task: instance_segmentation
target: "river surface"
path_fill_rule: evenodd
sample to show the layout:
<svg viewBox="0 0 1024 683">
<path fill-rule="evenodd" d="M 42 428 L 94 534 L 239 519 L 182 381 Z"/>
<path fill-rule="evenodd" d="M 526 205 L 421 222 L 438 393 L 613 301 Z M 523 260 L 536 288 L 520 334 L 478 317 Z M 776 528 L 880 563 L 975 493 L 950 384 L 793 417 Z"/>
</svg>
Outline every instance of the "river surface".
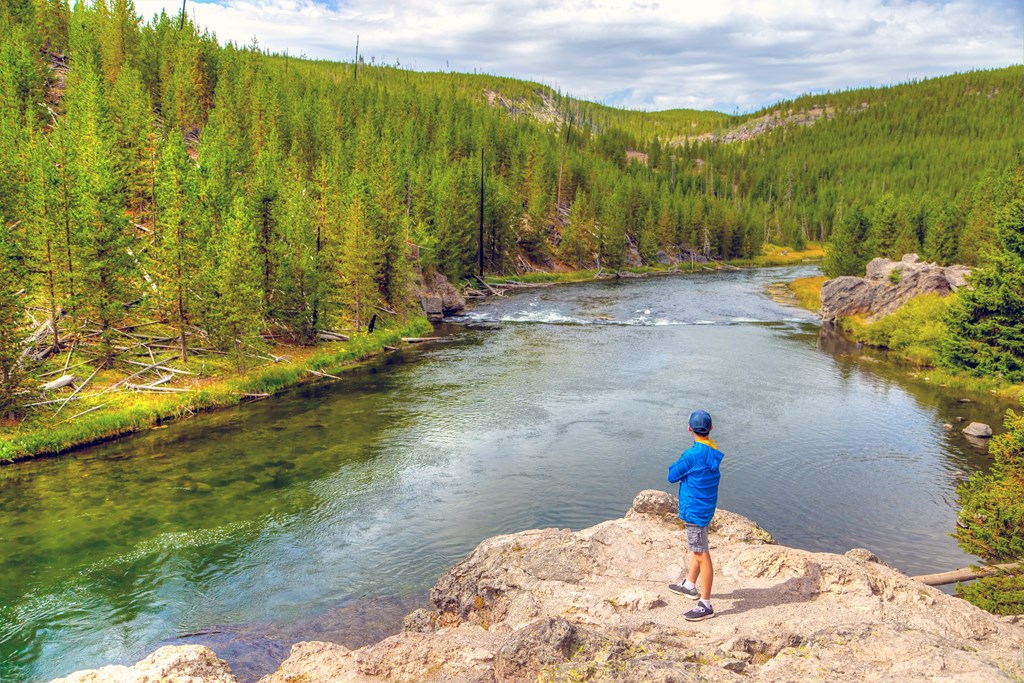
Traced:
<svg viewBox="0 0 1024 683">
<path fill-rule="evenodd" d="M 195 642 L 212 645 L 246 679 L 271 671 L 298 639 L 328 639 L 358 647 L 397 630 L 402 614 L 427 603 L 427 592 L 438 576 L 488 536 L 539 527 L 583 528 L 622 515 L 642 488 L 676 489 L 665 481 L 667 467 L 687 445 L 686 415 L 698 407 L 712 412 L 718 443 L 725 453 L 719 506 L 749 516 L 787 545 L 823 552 L 866 546 L 891 565 L 912 574 L 952 569 L 970 562 L 949 536 L 955 522 L 955 484 L 989 461 L 986 453 L 942 425 L 960 416 L 1001 427 L 1002 404 L 935 388 L 889 362 L 820 333 L 815 316 L 766 297 L 766 285 L 817 272 L 800 267 L 604 282 L 526 290 L 489 300 L 443 331 L 453 336 L 443 343 L 395 353 L 338 381 L 292 391 L 281 397 L 192 419 L 64 457 L 0 467 L 0 681 L 40 681 L 83 668 L 136 661 L 161 644 Z"/>
</svg>

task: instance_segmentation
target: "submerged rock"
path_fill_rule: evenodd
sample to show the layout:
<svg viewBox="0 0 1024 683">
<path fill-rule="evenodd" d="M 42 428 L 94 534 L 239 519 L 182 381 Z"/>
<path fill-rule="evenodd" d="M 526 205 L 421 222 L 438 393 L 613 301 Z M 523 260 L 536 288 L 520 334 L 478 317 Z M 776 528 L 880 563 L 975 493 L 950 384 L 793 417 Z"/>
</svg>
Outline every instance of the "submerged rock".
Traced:
<svg viewBox="0 0 1024 683">
<path fill-rule="evenodd" d="M 900 262 L 878 257 L 867 264 L 866 277 L 843 276 L 828 280 L 822 285 L 820 314 L 823 320 L 830 321 L 853 315 L 864 315 L 871 323 L 893 312 L 909 300 L 921 294 L 932 293 L 945 296 L 966 284 L 969 268 L 961 265 L 943 267 L 933 263 L 922 262 L 917 254 L 906 254 Z"/>
<path fill-rule="evenodd" d="M 259 683 L 295 681 L 409 682 L 458 681 L 469 683 L 546 680 L 629 681 L 827 681 L 942 680 L 1013 681 L 1024 677 L 1024 628 L 922 584 L 881 563 L 868 549 L 853 549 L 845 555 L 809 552 L 777 545 L 768 533 L 743 516 L 719 510 L 711 524 L 710 539 L 716 570 L 713 596 L 716 617 L 693 625 L 682 618 L 694 603 L 667 590 L 688 565 L 683 528 L 675 514 L 676 498 L 660 491 L 643 491 L 625 517 L 574 532 L 567 529 L 532 530 L 487 539 L 439 580 L 430 595 L 434 609 L 418 611 L 408 619 L 405 631 L 355 651 L 327 643 L 298 643 L 280 669 Z M 227 680 L 191 678 L 192 683 Z"/>
<path fill-rule="evenodd" d="M 964 434 L 970 437 L 981 438 L 990 438 L 993 434 L 991 427 L 988 424 L 976 422 L 971 422 L 967 427 L 962 430 Z"/>
</svg>

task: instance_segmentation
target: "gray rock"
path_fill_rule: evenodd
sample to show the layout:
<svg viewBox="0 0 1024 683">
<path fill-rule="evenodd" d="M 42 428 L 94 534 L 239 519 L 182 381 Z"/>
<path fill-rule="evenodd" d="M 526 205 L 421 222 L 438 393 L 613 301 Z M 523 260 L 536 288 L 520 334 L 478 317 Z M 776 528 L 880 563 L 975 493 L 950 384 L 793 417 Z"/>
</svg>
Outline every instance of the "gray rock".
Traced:
<svg viewBox="0 0 1024 683">
<path fill-rule="evenodd" d="M 439 615 L 434 611 L 422 608 L 418 608 L 403 619 L 403 630 L 408 631 L 424 633 L 428 633 L 435 630 Z"/>
<path fill-rule="evenodd" d="M 568 661 L 575 653 L 577 642 L 577 628 L 563 618 L 545 618 L 537 621 L 522 629 L 513 633 L 498 651 L 494 666 L 495 680 L 500 683 L 507 681 L 511 683 L 535 680 L 542 669 Z"/>
<path fill-rule="evenodd" d="M 968 436 L 978 438 L 987 438 L 991 437 L 993 433 L 991 427 L 987 424 L 976 422 L 972 422 L 961 431 Z"/>
<path fill-rule="evenodd" d="M 867 264 L 865 277 L 843 276 L 826 281 L 821 290 L 822 305 L 820 311 L 823 320 L 830 321 L 854 315 L 865 315 L 869 322 L 873 322 L 891 313 L 915 296 L 932 293 L 945 296 L 966 284 L 966 278 L 970 271 L 966 266 L 953 266 L 943 267 L 933 263 L 922 262 L 916 254 L 907 254 L 899 262 L 877 257 Z"/>
<path fill-rule="evenodd" d="M 853 548 L 845 553 L 845 556 L 861 562 L 874 563 L 881 563 L 880 558 L 869 550 L 862 548 Z"/>
<path fill-rule="evenodd" d="M 421 304 L 425 314 L 427 315 L 428 319 L 437 320 L 443 318 L 443 305 L 441 297 L 436 295 L 426 295 L 421 298 Z"/>
</svg>

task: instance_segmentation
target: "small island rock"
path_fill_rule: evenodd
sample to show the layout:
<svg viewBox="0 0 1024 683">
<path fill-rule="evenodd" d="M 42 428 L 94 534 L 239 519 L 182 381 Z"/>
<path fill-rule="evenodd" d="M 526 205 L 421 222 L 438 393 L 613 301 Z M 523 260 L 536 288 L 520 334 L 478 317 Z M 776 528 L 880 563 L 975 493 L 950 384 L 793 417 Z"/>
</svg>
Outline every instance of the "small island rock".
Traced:
<svg viewBox="0 0 1024 683">
<path fill-rule="evenodd" d="M 978 438 L 990 438 L 993 434 L 991 427 L 987 424 L 976 422 L 972 422 L 961 431 L 968 436 Z"/>
</svg>

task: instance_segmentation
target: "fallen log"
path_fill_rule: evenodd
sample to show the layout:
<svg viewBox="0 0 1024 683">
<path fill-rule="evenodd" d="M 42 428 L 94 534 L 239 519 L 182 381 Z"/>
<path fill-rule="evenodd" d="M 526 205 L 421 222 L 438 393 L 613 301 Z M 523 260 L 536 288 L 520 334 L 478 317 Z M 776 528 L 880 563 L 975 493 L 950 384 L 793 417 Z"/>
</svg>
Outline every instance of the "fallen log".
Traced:
<svg viewBox="0 0 1024 683">
<path fill-rule="evenodd" d="M 407 343 L 422 343 L 440 340 L 444 337 L 402 337 L 400 341 Z"/>
<path fill-rule="evenodd" d="M 41 385 L 40 389 L 43 391 L 50 391 L 71 385 L 75 382 L 76 378 L 74 375 L 66 374 L 45 384 Z"/>
<path fill-rule="evenodd" d="M 164 364 L 176 358 L 170 358 L 151 364 L 123 359 L 125 363 L 151 369 L 159 367 L 160 371 L 166 371 L 177 374 L 194 375 L 197 373 L 170 367 L 164 367 Z"/>
<path fill-rule="evenodd" d="M 346 335 L 338 333 L 326 331 L 320 331 L 317 336 L 320 341 L 331 342 L 347 342 L 350 338 Z"/>
<path fill-rule="evenodd" d="M 503 294 L 496 290 L 479 275 L 475 275 L 475 278 L 494 296 L 500 296 Z"/>
<path fill-rule="evenodd" d="M 1024 570 L 1024 563 L 1009 563 L 1007 564 L 988 565 L 975 568 L 969 567 L 939 573 L 910 577 L 927 585 L 934 586 L 946 585 L 954 583 L 968 581 L 997 574 L 1004 571 Z"/>
<path fill-rule="evenodd" d="M 110 401 L 108 401 L 93 407 L 80 412 L 66 419 L 70 421 L 78 417 L 99 409 L 110 403 Z"/>
<path fill-rule="evenodd" d="M 343 378 L 327 373 L 310 369 L 306 369 L 309 373 L 319 377 L 327 378 L 339 380 Z"/>
</svg>

